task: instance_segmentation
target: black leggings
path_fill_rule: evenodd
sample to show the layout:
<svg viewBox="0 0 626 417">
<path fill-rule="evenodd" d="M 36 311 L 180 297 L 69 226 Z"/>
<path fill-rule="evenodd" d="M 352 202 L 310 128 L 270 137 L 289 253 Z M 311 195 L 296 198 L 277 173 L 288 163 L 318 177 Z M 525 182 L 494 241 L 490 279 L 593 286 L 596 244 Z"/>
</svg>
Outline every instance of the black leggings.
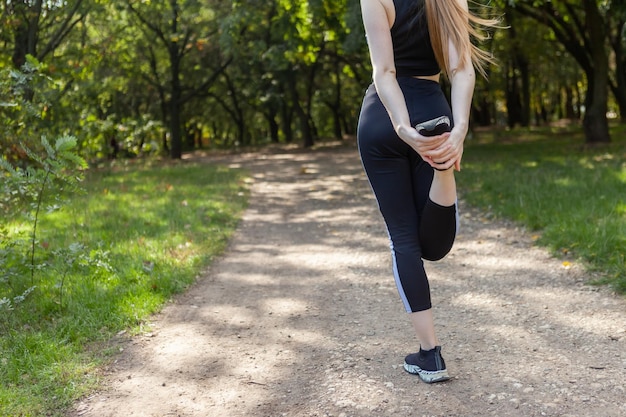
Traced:
<svg viewBox="0 0 626 417">
<path fill-rule="evenodd" d="M 362 162 L 388 230 L 392 255 L 394 277 L 401 297 L 408 313 L 426 310 L 432 307 L 428 280 L 424 267 L 423 259 L 434 261 L 444 258 L 450 250 L 455 239 L 458 219 L 455 205 L 447 207 L 441 206 L 430 200 L 429 196 L 434 170 L 411 148 L 397 136 L 386 111 L 376 92 L 375 87 L 371 84 L 365 95 L 358 124 L 357 137 Z M 450 106 L 437 82 L 412 78 L 397 78 L 404 94 L 412 125 L 443 115 L 448 115 L 452 121 Z"/>
</svg>

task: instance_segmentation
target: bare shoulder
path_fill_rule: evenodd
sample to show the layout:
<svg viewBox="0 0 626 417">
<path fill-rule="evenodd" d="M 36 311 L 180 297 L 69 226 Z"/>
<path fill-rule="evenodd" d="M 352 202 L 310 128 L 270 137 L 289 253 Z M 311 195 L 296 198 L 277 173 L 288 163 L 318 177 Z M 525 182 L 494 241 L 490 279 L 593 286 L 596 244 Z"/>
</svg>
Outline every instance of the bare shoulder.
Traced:
<svg viewBox="0 0 626 417">
<path fill-rule="evenodd" d="M 381 18 L 380 14 L 384 11 L 386 15 L 390 28 L 393 23 L 395 19 L 395 9 L 394 0 L 360 0 L 362 10 L 364 14 L 372 14 L 376 16 L 374 17 Z"/>
</svg>

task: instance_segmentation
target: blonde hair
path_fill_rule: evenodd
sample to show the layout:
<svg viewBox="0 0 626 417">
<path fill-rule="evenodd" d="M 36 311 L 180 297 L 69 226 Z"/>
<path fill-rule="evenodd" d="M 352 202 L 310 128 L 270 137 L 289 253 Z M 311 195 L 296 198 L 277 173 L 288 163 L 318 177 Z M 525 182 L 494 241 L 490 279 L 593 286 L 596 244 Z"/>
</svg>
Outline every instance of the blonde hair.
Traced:
<svg viewBox="0 0 626 417">
<path fill-rule="evenodd" d="M 477 27 L 492 28 L 499 23 L 499 19 L 484 19 L 474 15 L 463 7 L 458 0 L 426 0 L 426 11 L 431 42 L 438 63 L 448 76 L 453 75 L 457 68 L 450 68 L 450 62 L 448 50 L 448 41 L 452 42 L 459 54 L 458 68 L 468 64 L 467 57 L 469 56 L 471 62 L 480 74 L 486 78 L 486 65 L 494 62 L 493 56 L 472 43 L 472 38 L 482 42 L 490 37 L 481 31 Z"/>
</svg>

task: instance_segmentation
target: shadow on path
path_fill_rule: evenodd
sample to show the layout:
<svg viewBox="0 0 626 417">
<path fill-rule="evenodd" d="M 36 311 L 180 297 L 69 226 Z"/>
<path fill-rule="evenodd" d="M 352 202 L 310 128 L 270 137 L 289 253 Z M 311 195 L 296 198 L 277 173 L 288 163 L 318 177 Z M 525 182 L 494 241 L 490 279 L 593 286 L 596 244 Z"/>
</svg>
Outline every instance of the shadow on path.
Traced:
<svg viewBox="0 0 626 417">
<path fill-rule="evenodd" d="M 452 253 L 442 262 L 428 264 L 438 329 L 453 380 L 445 384 L 427 385 L 401 370 L 404 356 L 418 348 L 391 277 L 386 233 L 353 146 L 345 146 L 309 152 L 280 152 L 217 158 L 219 162 L 250 169 L 253 179 L 251 203 L 228 250 L 191 289 L 154 318 L 154 332 L 132 338 L 107 373 L 107 389 L 77 404 L 72 416 L 202 416 L 219 417 L 248 416 L 619 416 L 626 415 L 626 302 L 605 290 L 585 286 L 585 274 L 575 267 L 567 268 L 533 245 L 530 237 L 513 226 L 487 221 L 471 210 L 462 213 L 463 228 Z"/>
</svg>

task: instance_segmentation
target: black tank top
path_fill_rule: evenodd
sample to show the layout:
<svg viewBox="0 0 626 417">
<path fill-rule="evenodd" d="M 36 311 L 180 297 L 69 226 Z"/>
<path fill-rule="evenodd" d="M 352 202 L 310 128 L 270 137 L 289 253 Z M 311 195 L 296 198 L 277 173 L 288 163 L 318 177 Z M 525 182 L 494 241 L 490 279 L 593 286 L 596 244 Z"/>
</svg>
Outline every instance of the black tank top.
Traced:
<svg viewBox="0 0 626 417">
<path fill-rule="evenodd" d="M 424 0 L 393 0 L 395 8 L 395 20 L 391 29 L 391 33 L 397 77 L 414 76 L 427 76 L 439 74 L 441 70 L 436 60 L 429 36 Z"/>
</svg>

